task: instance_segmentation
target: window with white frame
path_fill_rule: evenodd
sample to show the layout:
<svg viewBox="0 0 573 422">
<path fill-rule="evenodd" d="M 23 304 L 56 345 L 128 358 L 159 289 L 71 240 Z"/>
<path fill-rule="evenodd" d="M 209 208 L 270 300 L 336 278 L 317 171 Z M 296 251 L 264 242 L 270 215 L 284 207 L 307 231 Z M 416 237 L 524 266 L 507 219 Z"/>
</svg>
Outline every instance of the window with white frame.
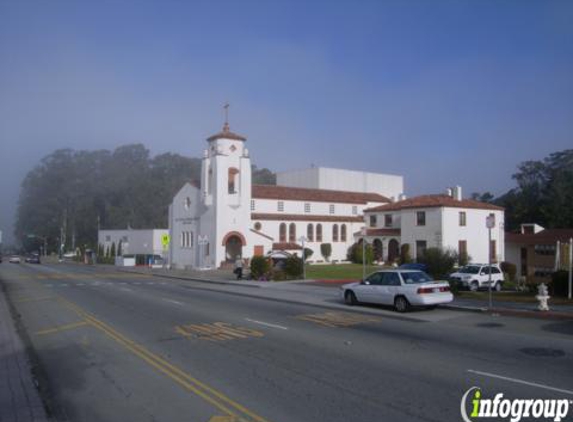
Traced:
<svg viewBox="0 0 573 422">
<path fill-rule="evenodd" d="M 278 201 L 277 206 L 277 210 L 280 212 L 284 212 L 284 202 L 282 201 Z"/>
<path fill-rule="evenodd" d="M 335 214 L 335 206 L 334 204 L 330 204 L 329 209 L 329 213 L 331 214 Z"/>
<path fill-rule="evenodd" d="M 256 207 L 255 200 L 252 199 L 251 202 L 250 206 L 251 210 L 251 211 L 255 211 Z"/>
<path fill-rule="evenodd" d="M 309 203 L 305 203 L 304 206 L 304 212 L 306 213 L 310 213 L 311 211 L 311 204 Z"/>
<path fill-rule="evenodd" d="M 352 206 L 352 213 L 353 215 L 357 215 L 358 214 L 358 210 L 356 205 Z"/>
</svg>

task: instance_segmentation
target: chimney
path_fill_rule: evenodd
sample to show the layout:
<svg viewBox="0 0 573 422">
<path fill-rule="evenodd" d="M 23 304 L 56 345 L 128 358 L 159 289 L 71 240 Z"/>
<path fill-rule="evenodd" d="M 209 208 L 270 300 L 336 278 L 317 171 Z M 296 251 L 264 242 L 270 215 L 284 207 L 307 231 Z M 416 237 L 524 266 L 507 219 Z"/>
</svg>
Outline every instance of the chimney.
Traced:
<svg viewBox="0 0 573 422">
<path fill-rule="evenodd" d="M 454 196 L 453 196 L 455 200 L 460 201 L 462 200 L 462 190 L 461 186 L 455 186 L 454 191 Z"/>
</svg>

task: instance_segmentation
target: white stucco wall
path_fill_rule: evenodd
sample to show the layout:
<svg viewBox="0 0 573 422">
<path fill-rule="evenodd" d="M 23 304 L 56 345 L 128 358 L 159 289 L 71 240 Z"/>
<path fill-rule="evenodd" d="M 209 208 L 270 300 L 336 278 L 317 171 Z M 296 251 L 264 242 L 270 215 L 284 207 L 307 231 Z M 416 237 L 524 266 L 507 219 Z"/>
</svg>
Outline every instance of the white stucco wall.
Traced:
<svg viewBox="0 0 573 422">
<path fill-rule="evenodd" d="M 106 249 L 111 247 L 114 242 L 117 254 L 119 242 L 122 241 L 122 255 L 140 254 L 147 255 L 156 255 L 165 256 L 161 240 L 162 235 L 169 233 L 168 229 L 143 229 L 141 230 L 128 229 L 124 230 L 98 230 L 98 243 Z"/>
<path fill-rule="evenodd" d="M 397 198 L 400 194 L 404 192 L 404 184 L 402 176 L 331 168 L 318 167 L 309 169 L 281 172 L 277 173 L 277 185 L 296 187 L 335 190 L 358 192 L 365 192 L 378 193 L 389 198 Z"/>
</svg>

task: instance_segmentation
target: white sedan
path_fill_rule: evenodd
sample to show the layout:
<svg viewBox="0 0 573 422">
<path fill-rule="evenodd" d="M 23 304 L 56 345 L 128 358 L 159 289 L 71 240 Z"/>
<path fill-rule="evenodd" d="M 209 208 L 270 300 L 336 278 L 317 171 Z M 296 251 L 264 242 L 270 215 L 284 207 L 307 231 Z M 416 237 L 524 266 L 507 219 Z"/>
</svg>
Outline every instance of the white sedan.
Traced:
<svg viewBox="0 0 573 422">
<path fill-rule="evenodd" d="M 19 263 L 17 264 L 21 263 L 21 260 L 19 256 L 14 255 L 9 258 L 9 263 Z"/>
<path fill-rule="evenodd" d="M 382 270 L 371 274 L 363 281 L 342 285 L 340 291 L 341 298 L 349 305 L 354 305 L 360 302 L 388 305 L 393 305 L 398 312 L 405 312 L 413 306 L 433 307 L 439 304 L 449 303 L 453 301 L 453 296 L 448 282 L 442 281 L 434 281 L 429 275 L 422 271 L 396 269 L 398 270 Z"/>
</svg>

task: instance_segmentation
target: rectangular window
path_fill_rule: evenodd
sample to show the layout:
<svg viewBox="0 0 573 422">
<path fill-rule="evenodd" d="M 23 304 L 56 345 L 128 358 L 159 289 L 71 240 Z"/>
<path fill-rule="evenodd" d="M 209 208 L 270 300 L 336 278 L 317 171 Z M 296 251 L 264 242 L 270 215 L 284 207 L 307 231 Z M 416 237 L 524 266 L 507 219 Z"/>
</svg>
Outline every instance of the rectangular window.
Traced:
<svg viewBox="0 0 573 422">
<path fill-rule="evenodd" d="M 128 241 L 128 236 L 123 236 L 121 241 L 124 243 L 127 243 Z"/>
<path fill-rule="evenodd" d="M 420 259 L 420 258 L 424 257 L 425 252 L 427 248 L 427 242 L 424 240 L 417 240 L 416 243 L 416 259 Z"/>
<path fill-rule="evenodd" d="M 282 201 L 278 201 L 277 208 L 278 211 L 280 212 L 284 212 L 284 202 Z"/>
<path fill-rule="evenodd" d="M 392 214 L 385 214 L 384 218 L 385 226 L 386 227 L 392 227 L 392 226 L 393 221 Z"/>
<path fill-rule="evenodd" d="M 334 204 L 330 204 L 329 208 L 329 212 L 330 214 L 334 214 L 335 212 L 335 206 Z"/>
<path fill-rule="evenodd" d="M 459 214 L 459 226 L 466 226 L 466 212 L 464 211 L 460 211 Z"/>
<path fill-rule="evenodd" d="M 376 227 L 377 223 L 377 216 L 375 215 L 370 215 L 369 218 L 369 226 L 372 227 Z"/>
<path fill-rule="evenodd" d="M 311 211 L 311 207 L 310 203 L 305 203 L 304 206 L 304 212 L 306 213 L 310 213 Z"/>
<path fill-rule="evenodd" d="M 416 225 L 419 226 L 425 226 L 426 224 L 426 215 L 425 211 L 420 211 L 416 213 Z"/>
<path fill-rule="evenodd" d="M 255 211 L 256 207 L 255 206 L 255 200 L 251 200 L 251 206 L 250 204 L 251 210 L 251 211 Z"/>
<path fill-rule="evenodd" d="M 358 212 L 357 207 L 358 206 L 352 206 L 352 213 L 353 215 L 357 215 Z"/>
<path fill-rule="evenodd" d="M 112 241 L 111 240 L 111 236 L 110 235 L 106 235 L 105 237 L 105 241 L 108 242 Z"/>
</svg>

